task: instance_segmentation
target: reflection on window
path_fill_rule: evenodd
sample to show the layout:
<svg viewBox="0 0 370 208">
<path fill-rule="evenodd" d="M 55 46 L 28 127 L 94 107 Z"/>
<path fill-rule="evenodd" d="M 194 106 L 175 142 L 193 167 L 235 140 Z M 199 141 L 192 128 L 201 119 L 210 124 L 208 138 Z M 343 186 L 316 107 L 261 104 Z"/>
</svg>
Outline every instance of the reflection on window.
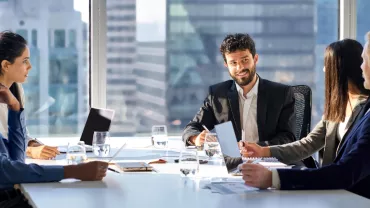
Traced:
<svg viewBox="0 0 370 208">
<path fill-rule="evenodd" d="M 57 48 L 64 48 L 65 46 L 66 41 L 66 37 L 65 30 L 55 30 L 54 33 L 54 47 Z"/>
</svg>

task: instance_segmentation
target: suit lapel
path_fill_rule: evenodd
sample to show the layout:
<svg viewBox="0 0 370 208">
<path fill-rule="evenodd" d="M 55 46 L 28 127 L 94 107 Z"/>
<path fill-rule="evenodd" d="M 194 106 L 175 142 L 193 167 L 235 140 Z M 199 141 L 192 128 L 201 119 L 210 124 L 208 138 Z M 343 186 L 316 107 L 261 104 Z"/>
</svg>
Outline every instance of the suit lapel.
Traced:
<svg viewBox="0 0 370 208">
<path fill-rule="evenodd" d="M 339 151 L 347 139 L 347 138 L 349 134 L 352 130 L 355 125 L 360 122 L 361 118 L 362 119 L 369 108 L 370 106 L 370 98 L 369 98 L 359 112 L 352 112 L 356 114 L 357 114 L 353 120 L 353 122 L 347 131 L 344 135 L 338 146 L 337 151 L 337 157 L 339 153 Z"/>
<path fill-rule="evenodd" d="M 267 96 L 265 83 L 263 79 L 259 77 L 259 82 L 257 100 L 257 124 L 259 136 L 259 140 L 264 142 L 264 138 L 262 129 L 260 127 L 264 126 L 266 121 L 267 110 L 267 106 L 268 96 Z"/>
<path fill-rule="evenodd" d="M 229 108 L 232 114 L 233 119 L 232 120 L 233 125 L 234 123 L 234 128 L 236 132 L 236 136 L 239 142 L 242 138 L 241 137 L 241 130 L 240 113 L 239 104 L 238 93 L 234 82 L 228 93 L 228 100 Z"/>
<path fill-rule="evenodd" d="M 353 136 L 360 126 L 361 126 L 365 119 L 365 115 L 361 118 L 362 119 L 354 124 L 355 125 L 348 134 L 348 135 L 344 142 L 343 140 L 341 147 L 340 145 L 339 150 L 336 157 L 335 161 L 340 158 L 343 153 L 344 150 L 347 144 L 351 137 L 353 137 Z"/>
</svg>

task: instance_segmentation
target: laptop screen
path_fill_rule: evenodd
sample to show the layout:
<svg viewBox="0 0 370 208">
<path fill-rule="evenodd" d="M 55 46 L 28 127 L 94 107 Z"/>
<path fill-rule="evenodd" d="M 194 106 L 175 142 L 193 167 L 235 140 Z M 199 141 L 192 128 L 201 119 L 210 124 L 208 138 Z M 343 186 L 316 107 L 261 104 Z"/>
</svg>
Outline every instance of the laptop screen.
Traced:
<svg viewBox="0 0 370 208">
<path fill-rule="evenodd" d="M 241 156 L 234 130 L 231 122 L 229 121 L 224 123 L 216 125 L 215 124 L 215 128 L 217 136 L 225 162 L 227 169 L 229 173 L 233 172 L 238 165 L 243 162 Z"/>
<path fill-rule="evenodd" d="M 94 131 L 109 131 L 111 123 L 113 119 L 114 115 L 114 110 L 106 109 L 95 108 L 91 108 L 81 136 L 80 140 L 85 142 L 85 144 L 90 145 L 92 145 Z"/>
</svg>

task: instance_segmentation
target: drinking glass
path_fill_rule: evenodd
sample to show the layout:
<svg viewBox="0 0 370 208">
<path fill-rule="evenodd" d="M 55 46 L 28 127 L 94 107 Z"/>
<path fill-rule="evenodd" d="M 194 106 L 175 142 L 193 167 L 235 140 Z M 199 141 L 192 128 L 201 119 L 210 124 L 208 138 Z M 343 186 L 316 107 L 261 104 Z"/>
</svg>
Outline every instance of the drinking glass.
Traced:
<svg viewBox="0 0 370 208">
<path fill-rule="evenodd" d="M 76 144 L 78 145 L 72 145 L 68 143 L 66 155 L 67 163 L 71 165 L 74 164 L 79 164 L 85 162 L 85 160 L 87 160 L 85 145 L 83 141 L 81 141 Z"/>
<path fill-rule="evenodd" d="M 203 148 L 206 154 L 209 158 L 211 160 L 214 156 L 217 157 L 221 156 L 221 149 L 217 138 L 217 134 L 215 133 L 207 133 L 205 137 L 204 148 Z"/>
<path fill-rule="evenodd" d="M 111 150 L 110 143 L 110 136 L 108 131 L 95 131 L 93 137 L 93 143 L 92 143 L 94 155 L 98 157 L 109 157 L 110 155 L 110 148 Z"/>
<path fill-rule="evenodd" d="M 191 176 L 196 176 L 196 175 L 199 171 L 199 161 L 198 152 L 196 147 L 184 147 L 181 151 L 180 153 L 179 162 L 181 176 L 186 176 L 184 177 Z"/>
<path fill-rule="evenodd" d="M 157 148 L 165 148 L 169 145 L 168 144 L 167 127 L 164 125 L 154 125 L 156 126 L 152 126 L 152 145 Z"/>
</svg>

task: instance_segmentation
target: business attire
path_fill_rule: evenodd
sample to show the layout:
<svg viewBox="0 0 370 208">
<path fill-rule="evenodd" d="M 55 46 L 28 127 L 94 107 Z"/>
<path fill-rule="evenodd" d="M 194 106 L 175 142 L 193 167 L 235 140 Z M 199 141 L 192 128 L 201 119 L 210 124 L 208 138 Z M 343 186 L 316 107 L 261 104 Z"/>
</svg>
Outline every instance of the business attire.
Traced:
<svg viewBox="0 0 370 208">
<path fill-rule="evenodd" d="M 359 114 L 359 116 L 364 115 L 360 120 L 359 117 L 353 126 L 342 140 L 338 153 L 332 164 L 324 166 L 318 169 L 307 169 L 303 170 L 293 169 L 278 169 L 277 171 L 280 182 L 280 189 L 284 190 L 307 189 L 346 189 L 352 192 L 368 198 L 370 198 L 370 115 L 369 111 L 370 101 L 369 99 Z"/>
<path fill-rule="evenodd" d="M 8 119 L 8 108 L 7 104 L 3 103 L 0 103 L 0 132 L 3 136 L 4 138 L 8 138 L 8 127 L 7 123 Z M 23 107 L 24 107 L 25 101 L 25 96 L 23 88 L 21 84 L 17 83 L 16 83 L 18 88 L 18 92 L 20 96 L 20 102 Z M 29 136 L 28 131 L 26 128 L 27 132 L 27 143 L 28 145 L 28 141 L 35 140 L 35 139 Z M 41 143 L 42 142 L 37 141 L 37 142 Z"/>
<path fill-rule="evenodd" d="M 46 182 L 61 181 L 64 177 L 64 170 L 63 166 L 40 166 L 36 164 L 25 164 L 26 135 L 27 135 L 26 131 L 24 111 L 22 110 L 18 112 L 10 110 L 8 110 L 8 139 L 0 135 L 0 204 L 4 203 L 4 198 L 7 192 L 13 193 L 14 189 L 13 188 L 15 184 L 23 183 Z"/>
<path fill-rule="evenodd" d="M 330 164 L 334 161 L 338 148 L 339 144 L 343 141 L 342 138 L 346 136 L 347 130 L 351 127 L 353 123 L 356 119 L 360 112 L 366 102 L 367 97 L 362 96 L 358 99 L 357 103 L 353 109 L 352 115 L 345 119 L 345 121 L 340 123 L 332 122 L 322 119 L 315 127 L 306 137 L 294 142 L 282 145 L 270 146 L 271 157 L 276 157 L 280 161 L 287 164 L 291 164 L 304 159 L 310 156 L 319 150 L 323 149 L 321 156 L 321 164 L 326 165 Z"/>
<path fill-rule="evenodd" d="M 256 142 L 262 146 L 283 144 L 295 141 L 295 113 L 293 92 L 289 86 L 277 83 L 259 77 L 251 91 L 244 96 L 243 91 L 232 79 L 209 87 L 209 93 L 205 100 L 203 105 L 193 119 L 185 128 L 183 134 L 183 140 L 187 145 L 192 145 L 189 140 L 190 137 L 200 134 L 203 129 L 202 125 L 205 125 L 208 129 L 212 130 L 215 125 L 231 121 L 238 141 L 242 140 Z"/>
</svg>

